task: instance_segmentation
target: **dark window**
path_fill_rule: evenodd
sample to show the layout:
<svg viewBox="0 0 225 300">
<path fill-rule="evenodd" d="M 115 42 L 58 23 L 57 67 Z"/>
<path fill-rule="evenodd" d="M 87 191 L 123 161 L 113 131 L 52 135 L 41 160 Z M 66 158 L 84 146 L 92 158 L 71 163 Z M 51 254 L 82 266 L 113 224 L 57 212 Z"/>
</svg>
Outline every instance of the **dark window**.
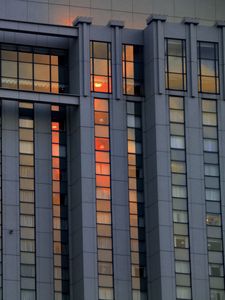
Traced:
<svg viewBox="0 0 225 300">
<path fill-rule="evenodd" d="M 199 89 L 198 87 L 199 92 L 210 93 L 218 94 L 219 92 L 219 69 L 218 48 L 218 44 L 216 43 L 202 42 L 198 42 L 198 81 Z"/>
<path fill-rule="evenodd" d="M 167 89 L 176 90 L 186 90 L 186 58 L 185 41 L 183 40 L 170 39 L 166 39 L 165 55 L 166 63 L 166 87 Z"/>
<path fill-rule="evenodd" d="M 143 94 L 143 48 L 142 46 L 134 45 L 123 45 L 123 94 L 139 96 Z"/>
</svg>

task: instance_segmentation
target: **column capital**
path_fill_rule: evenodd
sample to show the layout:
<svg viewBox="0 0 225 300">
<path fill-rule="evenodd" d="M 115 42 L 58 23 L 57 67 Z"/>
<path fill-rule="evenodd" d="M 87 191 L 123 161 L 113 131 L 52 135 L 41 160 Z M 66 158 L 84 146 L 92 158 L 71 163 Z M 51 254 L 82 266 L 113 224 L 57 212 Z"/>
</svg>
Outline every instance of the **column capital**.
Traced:
<svg viewBox="0 0 225 300">
<path fill-rule="evenodd" d="M 199 24 L 199 20 L 195 18 L 192 18 L 186 17 L 183 19 L 183 23 L 185 24 L 189 24 L 198 25 Z"/>
<path fill-rule="evenodd" d="M 73 20 L 72 24 L 74 27 L 79 25 L 80 24 L 88 24 L 88 25 L 92 24 L 92 19 L 91 17 L 79 16 Z"/>
<path fill-rule="evenodd" d="M 154 21 L 158 21 L 165 22 L 167 20 L 167 16 L 163 15 L 162 15 L 153 14 L 149 16 L 146 20 L 146 24 L 149 25 Z"/>
<path fill-rule="evenodd" d="M 112 27 L 116 27 L 123 28 L 124 26 L 124 21 L 118 20 L 111 20 L 108 22 L 108 26 Z"/>
</svg>

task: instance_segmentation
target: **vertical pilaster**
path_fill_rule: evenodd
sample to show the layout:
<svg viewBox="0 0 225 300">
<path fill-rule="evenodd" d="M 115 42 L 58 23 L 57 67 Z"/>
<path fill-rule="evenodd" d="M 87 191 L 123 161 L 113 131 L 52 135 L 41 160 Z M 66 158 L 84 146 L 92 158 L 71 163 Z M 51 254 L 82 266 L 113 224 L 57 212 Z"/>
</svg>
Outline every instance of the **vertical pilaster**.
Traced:
<svg viewBox="0 0 225 300">
<path fill-rule="evenodd" d="M 111 20 L 108 24 L 113 30 L 113 42 L 112 49 L 113 53 L 112 57 L 113 61 L 113 65 L 112 66 L 114 70 L 114 74 L 113 79 L 114 87 L 115 99 L 120 100 L 122 95 L 123 90 L 122 83 L 122 41 L 121 30 L 124 26 L 124 22 L 115 20 Z"/>
<path fill-rule="evenodd" d="M 3 218 L 2 222 L 3 230 L 3 299 L 9 299 L 16 300 L 20 299 L 20 233 L 19 229 L 20 225 L 19 214 L 20 214 L 19 203 L 19 155 L 18 132 L 18 103 L 12 101 L 2 100 L 2 138 L 4 142 L 2 146 L 2 202 Z"/>
<path fill-rule="evenodd" d="M 79 67 L 80 87 L 80 95 L 86 97 L 90 95 L 90 44 L 89 39 L 90 41 L 90 36 L 89 27 L 92 22 L 92 18 L 88 17 L 78 17 L 78 18 L 74 20 L 73 24 L 74 26 L 78 26 L 79 30 L 79 47 L 78 45 L 79 51 Z"/>
<path fill-rule="evenodd" d="M 148 276 L 148 287 L 149 299 L 172 300 L 176 299 L 174 260 L 172 216 L 171 191 L 170 168 L 170 155 L 169 126 L 168 100 L 165 94 L 164 41 L 164 29 L 166 18 L 163 16 L 152 15 L 147 20 L 147 27 L 144 33 L 145 55 L 144 54 L 145 76 L 145 101 L 143 107 L 144 163 L 145 199 L 146 233 Z"/>
<path fill-rule="evenodd" d="M 197 66 L 198 68 L 197 61 L 197 26 L 199 23 L 196 19 L 186 18 L 184 19 L 184 23 L 188 28 L 188 39 L 187 44 L 189 48 L 190 57 L 187 60 L 190 64 L 189 81 L 190 79 L 190 93 L 191 97 L 198 97 L 198 71 Z"/>
</svg>

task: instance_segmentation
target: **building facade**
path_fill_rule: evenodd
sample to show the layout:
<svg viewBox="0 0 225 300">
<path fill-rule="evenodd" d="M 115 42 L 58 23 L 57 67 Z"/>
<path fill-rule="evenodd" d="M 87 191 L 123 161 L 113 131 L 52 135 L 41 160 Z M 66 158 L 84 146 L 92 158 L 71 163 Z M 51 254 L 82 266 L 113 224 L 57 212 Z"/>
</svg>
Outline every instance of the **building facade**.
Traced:
<svg viewBox="0 0 225 300">
<path fill-rule="evenodd" d="M 225 300 L 224 273 L 225 221 L 225 141 L 225 60 L 225 22 L 219 21 L 206 27 L 195 18 L 184 18 L 180 23 L 170 22 L 170 17 L 154 14 L 148 17 L 145 28 L 126 28 L 121 20 L 110 20 L 107 26 L 94 25 L 90 16 L 76 18 L 70 26 L 30 22 L 26 17 L 16 21 L 6 12 L 7 19 L 0 19 L 0 96 L 1 100 L 0 135 L 1 162 L 0 175 L 1 188 L 0 207 L 1 224 L 0 249 L 0 299 L 9 300 L 60 300 Z"/>
</svg>

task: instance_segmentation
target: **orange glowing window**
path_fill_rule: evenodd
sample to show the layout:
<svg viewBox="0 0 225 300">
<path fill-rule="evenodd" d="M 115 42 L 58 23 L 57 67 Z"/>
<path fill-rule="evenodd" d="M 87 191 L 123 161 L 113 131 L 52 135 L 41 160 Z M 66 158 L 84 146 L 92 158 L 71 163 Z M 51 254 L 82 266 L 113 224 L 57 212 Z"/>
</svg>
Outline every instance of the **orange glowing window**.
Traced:
<svg viewBox="0 0 225 300">
<path fill-rule="evenodd" d="M 60 168 L 60 159 L 57 157 L 53 157 L 52 160 L 52 167 L 55 168 Z"/>
<path fill-rule="evenodd" d="M 111 210 L 111 208 L 110 201 L 106 200 L 97 200 L 97 204 L 96 202 L 97 207 L 97 211 L 103 211 L 110 212 Z"/>
<path fill-rule="evenodd" d="M 59 193 L 60 191 L 60 182 L 58 181 L 53 181 L 52 183 L 52 187 L 53 193 Z"/>
<path fill-rule="evenodd" d="M 59 129 L 59 122 L 52 122 L 52 130 L 54 131 L 58 131 Z"/>
<path fill-rule="evenodd" d="M 109 115 L 108 113 L 100 112 L 95 112 L 95 124 L 98 125 L 96 124 L 103 125 L 108 125 L 109 123 Z"/>
<path fill-rule="evenodd" d="M 100 137 L 109 137 L 109 130 L 108 126 L 100 126 L 96 125 L 95 128 L 95 136 Z"/>
<path fill-rule="evenodd" d="M 52 134 L 52 143 L 59 143 L 59 132 L 55 131 L 53 131 Z"/>
<path fill-rule="evenodd" d="M 110 200 L 111 196 L 111 193 L 110 188 L 98 187 L 96 187 L 96 198 L 99 199 L 103 199 L 108 200 L 106 199 Z"/>
<path fill-rule="evenodd" d="M 96 175 L 96 186 L 101 187 L 110 187 L 110 176 L 106 176 Z"/>
<path fill-rule="evenodd" d="M 59 156 L 59 151 L 60 147 L 59 149 L 59 144 L 52 144 L 52 156 Z"/>
<path fill-rule="evenodd" d="M 110 158 L 109 153 L 107 153 L 96 151 L 96 162 L 103 162 L 108 163 L 110 162 Z"/>
<path fill-rule="evenodd" d="M 95 111 L 109 112 L 108 111 L 108 100 L 100 99 L 95 99 L 94 102 L 94 107 Z"/>
<path fill-rule="evenodd" d="M 96 163 L 96 174 L 106 175 L 110 175 L 110 165 L 108 164 L 100 163 Z"/>
<path fill-rule="evenodd" d="M 95 138 L 95 146 L 96 150 L 103 151 L 109 151 L 109 139 L 105 138 Z"/>
<path fill-rule="evenodd" d="M 53 198 L 52 198 L 54 206 L 55 205 L 60 205 L 60 194 L 58 193 L 53 193 Z"/>
<path fill-rule="evenodd" d="M 54 169 L 53 168 L 52 173 L 53 180 L 60 180 L 60 169 Z"/>
</svg>

